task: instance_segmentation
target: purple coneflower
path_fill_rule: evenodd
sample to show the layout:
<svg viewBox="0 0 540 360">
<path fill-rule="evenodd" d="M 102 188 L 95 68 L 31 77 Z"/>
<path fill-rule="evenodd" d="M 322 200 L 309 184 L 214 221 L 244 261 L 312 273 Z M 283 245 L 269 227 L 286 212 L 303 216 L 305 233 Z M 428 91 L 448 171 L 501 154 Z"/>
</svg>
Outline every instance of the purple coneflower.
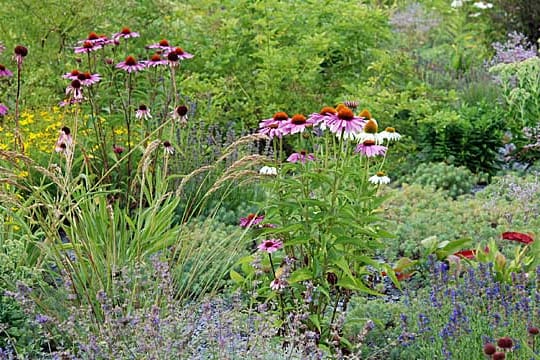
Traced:
<svg viewBox="0 0 540 360">
<path fill-rule="evenodd" d="M 70 72 L 66 73 L 62 76 L 63 78 L 73 80 L 78 79 L 78 76 L 82 73 L 77 69 L 75 69 Z"/>
<path fill-rule="evenodd" d="M 101 79 L 100 75 L 96 73 L 97 74 L 91 74 L 90 72 L 87 72 L 83 73 L 79 73 L 77 77 L 77 78 L 81 83 L 84 86 L 90 86 L 100 81 Z"/>
<path fill-rule="evenodd" d="M 259 124 L 259 133 L 266 135 L 271 139 L 276 136 L 281 138 L 283 134 L 283 126 L 290 120 L 288 116 L 285 112 L 277 112 L 272 118 L 263 120 Z"/>
<path fill-rule="evenodd" d="M 173 51 L 171 50 L 175 48 L 171 46 L 168 40 L 164 39 L 163 39 L 156 43 L 146 46 L 146 48 L 151 49 L 159 49 L 167 51 Z"/>
<path fill-rule="evenodd" d="M 14 50 L 14 58 L 18 65 L 21 65 L 24 59 L 27 55 L 28 54 L 28 50 L 25 46 L 19 45 L 17 45 Z"/>
<path fill-rule="evenodd" d="M 270 253 L 271 253 L 275 252 L 283 247 L 283 242 L 277 239 L 269 239 L 264 241 L 260 244 L 258 246 L 259 251 Z"/>
<path fill-rule="evenodd" d="M 125 39 L 129 38 L 133 38 L 141 36 L 137 32 L 133 32 L 127 27 L 123 27 L 121 31 L 120 32 L 113 35 L 113 39 L 117 40 L 121 38 L 125 38 Z"/>
<path fill-rule="evenodd" d="M 300 114 L 296 114 L 285 124 L 283 126 L 283 134 L 285 135 L 299 133 L 303 132 L 307 127 L 312 127 L 313 123 L 307 119 L 304 115 Z"/>
<path fill-rule="evenodd" d="M 68 148 L 70 148 L 73 142 L 72 135 L 71 137 L 70 129 L 67 127 L 62 127 L 61 131 L 60 129 L 60 134 L 57 141 L 55 145 L 55 151 L 59 153 L 61 152 L 65 152 Z"/>
<path fill-rule="evenodd" d="M 8 112 L 8 107 L 1 103 L 0 104 L 0 116 L 5 116 Z"/>
<path fill-rule="evenodd" d="M 69 96 L 74 99 L 79 99 L 79 100 L 83 98 L 81 84 L 82 83 L 78 80 L 76 79 L 71 81 L 70 85 L 66 88 L 66 95 Z"/>
<path fill-rule="evenodd" d="M 336 116 L 337 112 L 335 108 L 326 106 L 328 107 L 323 107 L 319 113 L 314 113 L 310 115 L 309 120 L 314 124 L 312 125 L 316 126 L 320 124 L 321 129 L 326 129 L 327 125 L 327 121 L 331 120 L 332 116 Z"/>
<path fill-rule="evenodd" d="M 142 119 L 147 120 L 152 118 L 152 117 L 148 108 L 145 104 L 141 104 L 136 112 L 137 113 L 135 115 L 137 119 Z"/>
<path fill-rule="evenodd" d="M 300 163 L 305 163 L 308 161 L 314 161 L 315 157 L 313 153 L 308 154 L 305 150 L 303 150 L 298 153 L 294 153 L 289 156 L 286 161 L 293 163 L 302 162 Z"/>
<path fill-rule="evenodd" d="M 163 144 L 165 153 L 169 155 L 174 155 L 175 151 L 174 147 L 172 145 L 169 141 L 164 141 Z"/>
<path fill-rule="evenodd" d="M 14 74 L 9 70 L 2 64 L 0 64 L 0 78 L 3 77 L 10 77 Z"/>
<path fill-rule="evenodd" d="M 329 128 L 331 132 L 335 134 L 339 137 L 343 136 L 344 139 L 351 139 L 353 138 L 362 131 L 365 122 L 364 118 L 354 116 L 353 111 L 344 105 L 342 105 L 337 108 L 337 114 L 332 115 L 326 122 L 326 124 Z"/>
<path fill-rule="evenodd" d="M 385 184 L 389 184 L 390 182 L 390 178 L 387 176 L 386 176 L 384 172 L 380 171 L 373 176 L 368 179 L 369 182 L 376 185 Z"/>
<path fill-rule="evenodd" d="M 97 51 L 103 47 L 102 44 L 93 42 L 88 40 L 85 40 L 82 44 L 81 46 L 77 47 L 74 48 L 74 52 L 77 53 L 89 53 L 93 51 Z"/>
<path fill-rule="evenodd" d="M 122 154 L 125 150 L 123 147 L 115 145 L 113 145 L 113 152 L 118 155 Z"/>
<path fill-rule="evenodd" d="M 368 157 L 383 156 L 387 153 L 386 152 L 387 148 L 385 146 L 377 145 L 375 141 L 373 140 L 365 140 L 365 141 L 357 145 L 355 152 L 363 155 Z"/>
<path fill-rule="evenodd" d="M 275 291 L 278 291 L 283 289 L 287 286 L 287 282 L 285 280 L 281 280 L 276 278 L 270 284 L 270 288 Z"/>
<path fill-rule="evenodd" d="M 182 48 L 178 47 L 171 47 L 173 48 L 164 49 L 167 56 L 170 54 L 174 53 L 180 60 L 193 58 L 194 56 L 195 55 L 185 52 Z"/>
<path fill-rule="evenodd" d="M 145 66 L 144 63 L 139 62 L 132 56 L 128 56 L 124 61 L 117 64 L 116 67 L 117 68 L 127 71 L 129 73 L 144 70 Z"/>
<path fill-rule="evenodd" d="M 187 116 L 188 110 L 187 106 L 183 105 L 180 105 L 173 111 L 171 115 L 172 115 L 173 119 L 177 120 L 182 124 L 187 124 L 188 117 Z"/>
<path fill-rule="evenodd" d="M 249 214 L 247 217 L 241 218 L 240 219 L 240 224 L 239 222 L 240 227 L 245 228 L 251 227 L 260 223 L 264 220 L 264 215 L 256 216 L 258 215 L 251 213 L 253 214 Z"/>
<path fill-rule="evenodd" d="M 145 64 L 148 67 L 156 67 L 161 66 L 168 65 L 168 61 L 162 58 L 160 54 L 156 53 L 149 59 L 151 60 L 146 61 Z"/>
<path fill-rule="evenodd" d="M 94 32 L 90 32 L 87 38 L 83 40 L 78 41 L 78 44 L 83 44 L 87 41 L 92 43 L 98 45 L 104 46 L 113 43 L 113 40 L 108 39 L 107 36 L 103 35 L 98 35 L 98 34 Z"/>
</svg>

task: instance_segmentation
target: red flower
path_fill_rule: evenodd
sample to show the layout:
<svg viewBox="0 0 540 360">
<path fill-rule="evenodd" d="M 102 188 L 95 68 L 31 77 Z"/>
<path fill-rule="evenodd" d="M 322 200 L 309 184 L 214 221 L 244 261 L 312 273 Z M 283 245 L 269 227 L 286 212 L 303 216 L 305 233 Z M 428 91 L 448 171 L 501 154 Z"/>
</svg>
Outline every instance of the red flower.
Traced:
<svg viewBox="0 0 540 360">
<path fill-rule="evenodd" d="M 506 240 L 516 241 L 527 245 L 528 244 L 532 243 L 534 240 L 530 235 L 522 233 L 516 232 L 506 232 L 502 233 L 502 238 Z"/>
<path fill-rule="evenodd" d="M 462 250 L 453 254 L 456 256 L 461 257 L 467 259 L 474 259 L 476 255 L 476 250 L 472 250 L 468 249 L 466 250 Z"/>
</svg>

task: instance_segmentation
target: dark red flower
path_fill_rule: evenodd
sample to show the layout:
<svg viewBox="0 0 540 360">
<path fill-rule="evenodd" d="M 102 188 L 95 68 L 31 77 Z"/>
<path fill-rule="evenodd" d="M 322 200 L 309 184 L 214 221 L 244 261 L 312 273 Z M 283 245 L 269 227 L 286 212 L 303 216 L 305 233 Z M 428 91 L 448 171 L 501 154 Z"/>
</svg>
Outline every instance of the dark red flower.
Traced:
<svg viewBox="0 0 540 360">
<path fill-rule="evenodd" d="M 504 360 L 506 357 L 505 353 L 501 352 L 497 352 L 493 354 L 492 359 L 495 360 Z"/>
<path fill-rule="evenodd" d="M 529 244 L 533 242 L 534 240 L 530 235 L 522 233 L 516 232 L 506 232 L 502 233 L 502 238 L 506 240 L 516 241 L 525 244 Z"/>
<path fill-rule="evenodd" d="M 500 348 L 505 349 L 511 349 L 513 346 L 513 342 L 511 338 L 507 336 L 505 337 L 503 337 L 497 340 L 497 344 Z"/>
<path fill-rule="evenodd" d="M 476 256 L 476 250 L 466 249 L 468 250 L 462 250 L 453 254 L 456 256 L 461 257 L 467 259 L 474 259 Z"/>
<path fill-rule="evenodd" d="M 483 350 L 484 354 L 489 355 L 493 355 L 496 351 L 496 347 L 494 344 L 490 343 L 486 343 L 483 348 Z"/>
<path fill-rule="evenodd" d="M 528 333 L 531 335 L 538 335 L 540 333 L 540 329 L 537 327 L 532 326 L 528 327 Z"/>
</svg>

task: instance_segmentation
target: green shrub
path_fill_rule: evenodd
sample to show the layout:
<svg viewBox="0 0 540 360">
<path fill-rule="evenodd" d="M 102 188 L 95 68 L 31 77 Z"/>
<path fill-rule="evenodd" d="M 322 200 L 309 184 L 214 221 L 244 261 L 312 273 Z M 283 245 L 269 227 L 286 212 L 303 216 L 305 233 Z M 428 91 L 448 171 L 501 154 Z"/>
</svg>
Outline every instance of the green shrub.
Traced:
<svg viewBox="0 0 540 360">
<path fill-rule="evenodd" d="M 460 166 L 458 167 L 440 162 L 442 163 L 430 163 L 420 164 L 417 168 L 414 174 L 407 178 L 406 178 L 404 182 L 433 187 L 434 189 L 446 191 L 449 196 L 455 199 L 459 196 L 470 193 L 476 183 L 476 177 L 467 168 Z"/>
</svg>

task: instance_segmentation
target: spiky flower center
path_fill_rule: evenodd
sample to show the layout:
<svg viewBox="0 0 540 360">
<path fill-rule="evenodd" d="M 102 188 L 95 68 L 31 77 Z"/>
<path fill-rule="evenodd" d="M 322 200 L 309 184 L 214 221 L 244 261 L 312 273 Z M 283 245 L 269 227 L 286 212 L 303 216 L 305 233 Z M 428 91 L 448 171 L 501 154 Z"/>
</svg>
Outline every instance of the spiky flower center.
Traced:
<svg viewBox="0 0 540 360">
<path fill-rule="evenodd" d="M 337 112 L 335 108 L 331 107 L 323 107 L 320 112 L 319 114 L 321 115 L 336 114 Z"/>
<path fill-rule="evenodd" d="M 386 175 L 385 172 L 381 171 L 378 171 L 376 174 L 377 177 L 384 177 Z"/>
<path fill-rule="evenodd" d="M 164 141 L 163 145 L 164 145 L 165 148 L 168 148 L 172 146 L 170 142 L 168 141 Z"/>
<path fill-rule="evenodd" d="M 188 108 L 184 105 L 180 105 L 182 106 L 178 106 L 176 110 L 177 114 L 182 117 L 186 115 L 188 111 Z"/>
<path fill-rule="evenodd" d="M 66 126 L 65 126 L 61 128 L 61 130 L 64 134 L 69 135 L 70 133 L 70 128 Z"/>
<path fill-rule="evenodd" d="M 72 70 L 70 74 L 72 76 L 77 76 L 81 73 L 79 71 L 75 69 L 76 70 Z"/>
<path fill-rule="evenodd" d="M 170 61 L 175 62 L 179 60 L 179 56 L 178 55 L 176 52 L 171 52 L 167 55 L 167 59 Z"/>
<path fill-rule="evenodd" d="M 2 64 L 0 64 L 0 71 L 5 71 L 6 69 L 6 67 Z"/>
<path fill-rule="evenodd" d="M 165 47 L 166 47 L 170 46 L 168 40 L 164 39 L 163 38 L 160 42 L 159 40 L 159 45 Z"/>
<path fill-rule="evenodd" d="M 348 108 L 344 106 L 339 110 L 338 111 L 338 118 L 342 120 L 350 121 L 351 120 L 354 118 L 354 114 L 351 109 Z"/>
<path fill-rule="evenodd" d="M 300 114 L 297 114 L 293 116 L 291 120 L 291 123 L 295 125 L 301 125 L 305 124 L 307 119 L 306 118 L 304 115 Z"/>
<path fill-rule="evenodd" d="M 129 56 L 127 57 L 126 57 L 125 61 L 125 65 L 129 66 L 133 66 L 137 65 L 137 61 L 133 56 Z"/>
<path fill-rule="evenodd" d="M 391 127 L 387 127 L 385 130 L 386 132 L 391 133 L 395 133 L 395 128 Z"/>
<path fill-rule="evenodd" d="M 28 49 L 25 47 L 21 45 L 17 45 L 14 50 L 14 53 L 19 56 L 24 57 L 28 54 Z"/>
<path fill-rule="evenodd" d="M 122 34 L 127 35 L 131 33 L 131 32 L 130 28 L 126 27 L 123 27 L 121 31 Z"/>
<path fill-rule="evenodd" d="M 307 155 L 307 151 L 305 150 L 301 150 L 300 153 L 300 155 L 305 156 Z"/>
<path fill-rule="evenodd" d="M 152 54 L 151 61 L 156 62 L 161 60 L 161 56 L 158 54 L 154 54 L 153 56 Z"/>
<path fill-rule="evenodd" d="M 83 48 L 88 49 L 90 49 L 94 47 L 93 43 L 90 41 L 85 41 L 83 44 Z"/>
<path fill-rule="evenodd" d="M 176 47 L 174 51 L 177 55 L 182 55 L 184 54 L 184 50 L 181 48 L 180 47 Z"/>
<path fill-rule="evenodd" d="M 84 74 L 85 80 L 88 80 L 92 78 L 92 76 L 90 72 L 85 72 Z"/>
<path fill-rule="evenodd" d="M 98 40 L 100 37 L 96 34 L 98 33 L 92 32 L 90 32 L 87 39 L 90 40 Z"/>
<path fill-rule="evenodd" d="M 75 89 L 79 89 L 81 86 L 81 82 L 79 80 L 75 79 L 76 80 L 72 80 L 71 85 L 71 87 Z"/>
<path fill-rule="evenodd" d="M 364 126 L 364 132 L 367 133 L 372 134 L 376 134 L 378 130 L 378 126 L 376 122 L 373 120 L 371 119 L 367 121 L 367 122 Z"/>
<path fill-rule="evenodd" d="M 284 112 L 278 112 L 274 114 L 273 118 L 274 120 L 283 121 L 288 119 L 288 114 Z"/>
<path fill-rule="evenodd" d="M 360 112 L 359 116 L 367 119 L 372 119 L 371 112 L 370 114 L 369 110 L 365 109 Z"/>
<path fill-rule="evenodd" d="M 367 141 L 366 139 L 363 143 L 364 146 L 374 146 L 376 144 L 375 140 L 369 139 Z"/>
<path fill-rule="evenodd" d="M 142 103 L 139 107 L 139 110 L 144 111 L 148 110 L 147 109 L 147 106 L 143 104 Z"/>
</svg>

